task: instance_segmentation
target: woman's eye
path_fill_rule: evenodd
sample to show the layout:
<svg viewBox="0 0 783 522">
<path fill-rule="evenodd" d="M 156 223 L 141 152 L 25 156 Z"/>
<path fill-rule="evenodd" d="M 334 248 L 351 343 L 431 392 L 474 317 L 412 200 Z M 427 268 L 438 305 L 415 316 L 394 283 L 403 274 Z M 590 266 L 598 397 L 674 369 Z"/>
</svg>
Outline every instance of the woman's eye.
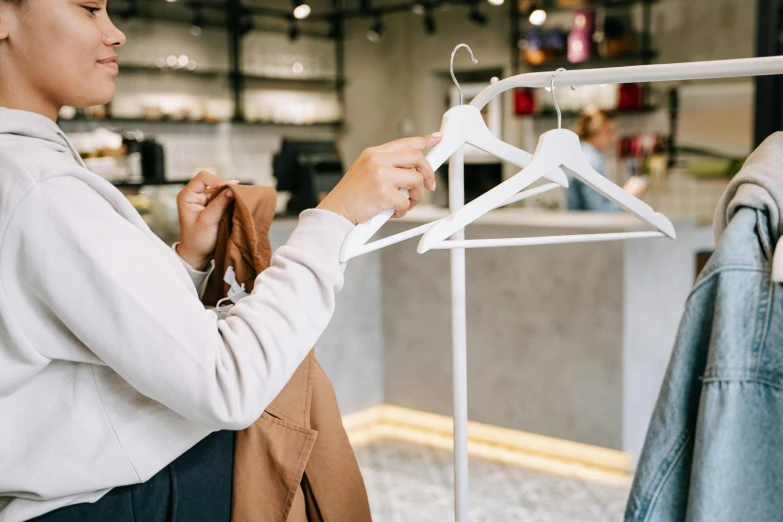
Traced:
<svg viewBox="0 0 783 522">
<path fill-rule="evenodd" d="M 85 5 L 84 9 L 88 11 L 91 15 L 94 15 L 101 10 L 100 8 L 90 7 L 86 7 Z"/>
</svg>

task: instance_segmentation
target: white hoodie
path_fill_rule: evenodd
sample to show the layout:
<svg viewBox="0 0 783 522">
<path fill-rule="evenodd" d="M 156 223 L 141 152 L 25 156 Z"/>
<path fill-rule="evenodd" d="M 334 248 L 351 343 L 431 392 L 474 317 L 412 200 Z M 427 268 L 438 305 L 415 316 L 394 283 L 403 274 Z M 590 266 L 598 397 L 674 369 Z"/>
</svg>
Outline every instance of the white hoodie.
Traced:
<svg viewBox="0 0 783 522">
<path fill-rule="evenodd" d="M 0 108 L 0 522 L 19 522 L 66 505 L 97 500 L 113 487 L 144 482 L 215 429 L 241 429 L 253 423 L 285 384 L 328 324 L 335 306 L 335 296 L 343 284 L 343 266 L 338 259 L 339 247 L 353 225 L 338 215 L 318 210 L 305 211 L 288 243 L 277 251 L 270 267 L 257 278 L 253 293 L 236 304 L 223 321 L 200 303 L 196 289 L 206 274 L 189 270 L 175 252 L 154 235 L 126 198 L 108 182 L 87 170 L 58 126 L 43 115 Z"/>
</svg>

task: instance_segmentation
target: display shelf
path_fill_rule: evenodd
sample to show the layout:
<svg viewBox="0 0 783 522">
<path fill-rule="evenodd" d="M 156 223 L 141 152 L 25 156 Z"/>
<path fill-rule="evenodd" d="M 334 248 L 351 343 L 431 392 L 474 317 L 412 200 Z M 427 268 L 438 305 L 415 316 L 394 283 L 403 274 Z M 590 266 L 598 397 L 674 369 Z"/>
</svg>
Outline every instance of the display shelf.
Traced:
<svg viewBox="0 0 783 522">
<path fill-rule="evenodd" d="M 630 64 L 641 64 L 647 62 L 656 58 L 659 53 L 655 50 L 605 58 L 598 57 L 581 63 L 571 63 L 566 56 L 559 56 L 552 60 L 541 65 L 534 65 L 523 63 L 522 66 L 527 67 L 535 71 L 555 70 L 561 67 L 570 70 L 589 68 L 596 68 L 625 65 Z"/>
<path fill-rule="evenodd" d="M 115 181 L 111 183 L 118 188 L 142 188 L 146 186 L 183 186 L 188 184 L 191 180 L 189 179 L 183 179 L 181 180 L 163 180 L 155 181 L 151 180 L 139 181 Z M 240 181 L 240 184 L 245 185 L 251 185 L 254 183 L 247 181 Z"/>
<path fill-rule="evenodd" d="M 159 68 L 155 66 L 149 66 L 138 64 L 126 64 L 120 61 L 119 66 L 120 74 L 126 73 L 133 74 L 144 74 L 171 75 L 196 77 L 212 79 L 223 78 L 228 78 L 228 71 L 202 69 L 190 70 L 186 68 L 168 68 L 170 67 Z"/>
<path fill-rule="evenodd" d="M 233 125 L 265 127 L 282 127 L 305 128 L 339 127 L 343 125 L 343 121 L 322 122 L 307 124 L 264 122 L 230 121 L 216 121 L 151 119 L 135 118 L 116 118 L 94 119 L 77 118 L 69 120 L 65 119 L 58 120 L 58 124 L 65 130 L 72 124 L 76 125 L 91 124 L 96 127 L 102 125 L 125 126 L 138 126 L 158 124 L 159 125 L 197 126 L 201 125 L 206 126 L 215 126 L 221 123 L 225 123 Z"/>
<path fill-rule="evenodd" d="M 586 1 L 581 3 L 581 5 L 569 6 L 551 5 L 553 6 L 545 6 L 544 9 L 547 13 L 551 13 L 568 12 L 577 9 L 603 8 L 607 9 L 627 7 L 646 4 L 651 5 L 658 3 L 661 0 L 617 0 L 613 1 L 609 0 L 604 0 L 602 1 Z"/>
<path fill-rule="evenodd" d="M 335 89 L 338 88 L 338 80 L 332 77 L 312 78 L 304 78 L 282 77 L 269 76 L 244 73 L 243 77 L 247 82 L 253 84 L 260 83 L 275 85 L 283 87 L 288 86 L 295 86 L 298 88 L 304 87 L 324 89 L 329 88 Z"/>
<path fill-rule="evenodd" d="M 137 64 L 126 64 L 120 63 L 120 73 L 164 75 L 174 75 L 188 77 L 214 79 L 229 78 L 231 72 L 222 70 L 208 69 L 202 69 L 190 70 L 186 68 L 176 68 L 149 66 Z M 337 77 L 284 77 L 263 75 L 251 73 L 242 73 L 242 78 L 249 82 L 274 84 L 282 86 L 289 86 L 338 89 L 339 85 Z"/>
<path fill-rule="evenodd" d="M 652 113 L 660 109 L 658 106 L 646 106 L 639 109 L 627 110 L 621 110 L 613 109 L 614 113 L 619 116 L 630 115 L 636 115 Z M 548 109 L 528 115 L 534 118 L 546 119 L 551 118 L 556 118 L 557 114 L 554 109 Z M 579 111 L 562 111 L 562 118 L 575 118 L 580 114 Z"/>
</svg>

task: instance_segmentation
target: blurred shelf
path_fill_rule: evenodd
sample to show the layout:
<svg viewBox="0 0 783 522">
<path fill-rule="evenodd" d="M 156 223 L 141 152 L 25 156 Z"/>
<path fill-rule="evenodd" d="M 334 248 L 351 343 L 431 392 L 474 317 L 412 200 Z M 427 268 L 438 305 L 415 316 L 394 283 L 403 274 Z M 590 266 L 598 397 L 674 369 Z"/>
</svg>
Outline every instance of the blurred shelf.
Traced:
<svg viewBox="0 0 783 522">
<path fill-rule="evenodd" d="M 613 112 L 619 116 L 630 115 L 636 115 L 652 113 L 660 109 L 658 106 L 647 106 L 639 109 L 629 110 L 618 110 L 614 109 Z M 553 109 L 548 109 L 526 116 L 530 117 L 543 119 L 556 118 L 558 113 Z M 579 116 L 580 112 L 578 111 L 562 111 L 562 118 L 574 118 Z"/>
<path fill-rule="evenodd" d="M 142 181 L 138 182 L 126 181 L 113 181 L 112 184 L 118 188 L 141 188 L 147 186 L 166 186 L 179 185 L 183 186 L 188 184 L 191 180 L 165 180 L 161 181 Z"/>
<path fill-rule="evenodd" d="M 136 64 L 126 64 L 120 63 L 120 73 L 167 75 L 173 75 L 187 77 L 214 79 L 228 79 L 230 75 L 229 71 L 202 69 L 190 70 L 186 68 L 179 68 L 148 66 Z M 270 76 L 247 73 L 241 76 L 249 82 L 273 84 L 279 86 L 295 86 L 299 88 L 307 87 L 320 89 L 329 88 L 337 89 L 340 85 L 340 81 L 334 77 L 322 77 L 318 78 L 304 77 L 299 78 Z"/>
<path fill-rule="evenodd" d="M 531 65 L 523 62 L 520 65 L 528 68 L 534 71 L 542 71 L 555 70 L 561 67 L 570 70 L 589 68 L 597 68 L 613 66 L 618 66 L 634 64 L 639 64 L 657 58 L 658 52 L 654 50 L 642 53 L 642 52 L 608 58 L 596 58 L 585 62 L 577 63 L 572 63 L 564 56 L 557 57 L 553 60 L 540 65 Z"/>
<path fill-rule="evenodd" d="M 147 186 L 183 186 L 188 184 L 191 180 L 189 179 L 184 179 L 182 180 L 173 180 L 151 181 L 141 181 L 137 182 L 127 181 L 113 181 L 112 184 L 118 188 L 141 188 Z M 240 184 L 245 185 L 252 185 L 252 182 L 245 181 L 241 181 Z"/>
<path fill-rule="evenodd" d="M 325 78 L 296 78 L 278 77 L 250 74 L 244 74 L 243 77 L 250 83 L 261 83 L 270 84 L 282 87 L 289 86 L 294 86 L 298 88 L 304 87 L 319 88 L 328 88 L 337 89 L 340 81 L 336 78 L 323 77 Z"/>
<path fill-rule="evenodd" d="M 85 126 L 95 127 L 103 125 L 122 126 L 162 125 L 181 126 L 215 126 L 222 123 L 233 125 L 259 127 L 282 128 L 320 128 L 339 127 L 343 125 L 344 121 L 322 122 L 307 124 L 265 122 L 229 121 L 216 121 L 149 119 L 137 118 L 117 118 L 95 119 L 76 118 L 71 120 L 63 119 L 58 120 L 58 125 L 65 130 L 69 126 Z"/>
<path fill-rule="evenodd" d="M 137 64 L 125 64 L 120 61 L 119 66 L 120 74 L 125 73 L 141 73 L 146 74 L 169 75 L 185 76 L 215 79 L 228 77 L 228 71 L 202 69 L 190 70 L 186 68 L 172 68 L 168 67 L 160 68 L 153 66 L 148 66 Z"/>
<path fill-rule="evenodd" d="M 586 1 L 582 3 L 582 5 L 566 7 L 557 5 L 544 7 L 544 10 L 548 13 L 569 12 L 578 9 L 603 8 L 616 8 L 647 4 L 652 5 L 657 3 L 661 0 L 616 0 L 614 1 L 608 0 L 602 1 Z"/>
</svg>

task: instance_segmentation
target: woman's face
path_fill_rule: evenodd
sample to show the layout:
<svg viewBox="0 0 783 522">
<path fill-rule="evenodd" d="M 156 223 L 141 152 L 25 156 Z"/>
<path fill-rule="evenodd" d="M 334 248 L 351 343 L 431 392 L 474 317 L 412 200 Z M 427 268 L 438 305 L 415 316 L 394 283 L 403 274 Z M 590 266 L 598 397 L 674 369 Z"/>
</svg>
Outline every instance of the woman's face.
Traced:
<svg viewBox="0 0 783 522">
<path fill-rule="evenodd" d="M 114 80 L 118 72 L 115 49 L 125 43 L 125 35 L 112 24 L 106 12 L 106 0 L 24 0 L 19 7 L 4 0 L 0 0 L 0 97 L 13 99 L 21 96 L 33 101 L 47 111 L 68 105 L 80 108 L 107 103 L 113 98 L 115 91 Z"/>
<path fill-rule="evenodd" d="M 602 152 L 606 153 L 611 151 L 615 145 L 617 129 L 617 121 L 614 119 L 608 119 L 601 128 L 589 141 L 597 149 Z"/>
</svg>

